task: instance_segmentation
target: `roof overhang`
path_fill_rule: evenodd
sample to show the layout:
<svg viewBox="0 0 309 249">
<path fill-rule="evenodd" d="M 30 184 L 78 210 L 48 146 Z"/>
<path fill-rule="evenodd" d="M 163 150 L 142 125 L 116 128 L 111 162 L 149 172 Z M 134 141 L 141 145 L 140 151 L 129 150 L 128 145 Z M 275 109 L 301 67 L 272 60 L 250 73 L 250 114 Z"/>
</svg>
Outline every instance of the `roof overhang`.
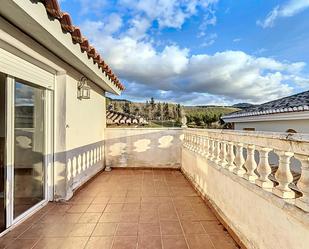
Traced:
<svg viewBox="0 0 309 249">
<path fill-rule="evenodd" d="M 222 117 L 223 121 L 227 123 L 234 123 L 249 122 L 253 122 L 272 121 L 293 120 L 300 120 L 309 119 L 309 111 L 299 111 L 297 112 L 291 112 L 283 113 L 269 114 L 252 116 L 238 117 Z"/>
<path fill-rule="evenodd" d="M 95 64 L 93 60 L 88 58 L 87 53 L 82 53 L 79 45 L 72 43 L 71 34 L 63 32 L 60 23 L 57 19 L 52 19 L 49 17 L 43 4 L 39 2 L 35 3 L 31 1 L 19 0 L 7 0 L 1 2 L 0 14 L 6 19 L 23 31 L 71 66 L 97 85 L 106 91 L 120 96 L 121 90 L 115 86 L 108 76 Z"/>
</svg>

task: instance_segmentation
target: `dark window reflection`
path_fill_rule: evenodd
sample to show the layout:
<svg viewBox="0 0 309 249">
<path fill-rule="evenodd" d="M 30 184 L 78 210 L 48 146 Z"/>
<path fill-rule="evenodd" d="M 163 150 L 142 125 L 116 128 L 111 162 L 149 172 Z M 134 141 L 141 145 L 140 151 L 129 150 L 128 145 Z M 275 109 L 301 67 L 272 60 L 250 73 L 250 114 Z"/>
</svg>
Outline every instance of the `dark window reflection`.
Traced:
<svg viewBox="0 0 309 249">
<path fill-rule="evenodd" d="M 15 218 L 44 199 L 44 184 L 45 180 L 44 167 L 44 96 L 44 90 L 40 88 L 37 88 L 20 81 L 16 81 L 15 86 L 15 146 L 14 183 L 14 218 Z"/>
<path fill-rule="evenodd" d="M 5 102 L 5 81 L 6 77 L 4 74 L 0 73 L 0 232 L 4 230 L 5 230 L 5 219 L 6 215 L 5 210 L 5 161 L 5 151 L 6 133 L 5 126 L 6 122 L 5 117 L 5 107 L 6 109 Z"/>
</svg>

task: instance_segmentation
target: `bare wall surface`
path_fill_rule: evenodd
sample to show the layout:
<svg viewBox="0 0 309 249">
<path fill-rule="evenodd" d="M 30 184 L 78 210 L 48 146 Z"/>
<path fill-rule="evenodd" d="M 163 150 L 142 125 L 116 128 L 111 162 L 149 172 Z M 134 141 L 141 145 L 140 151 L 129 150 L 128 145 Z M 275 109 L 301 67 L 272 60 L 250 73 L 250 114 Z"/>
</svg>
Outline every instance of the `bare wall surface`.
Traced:
<svg viewBox="0 0 309 249">
<path fill-rule="evenodd" d="M 182 130 L 183 129 L 177 128 L 107 128 L 105 133 L 106 137 L 105 143 L 106 165 L 113 167 L 148 167 L 171 168 L 179 168 L 181 164 L 181 152 Z"/>
<path fill-rule="evenodd" d="M 307 249 L 309 244 L 309 217 L 305 212 L 290 204 L 286 201 L 275 196 L 271 193 L 265 191 L 251 183 L 222 168 L 217 168 L 216 164 L 186 149 L 182 149 L 182 170 L 191 180 L 196 187 L 206 196 L 228 224 L 248 248 L 270 249 Z"/>
<path fill-rule="evenodd" d="M 306 120 L 293 120 L 273 121 L 269 121 L 251 122 L 235 123 L 235 129 L 238 130 L 242 130 L 245 128 L 253 128 L 257 131 L 261 131 L 280 132 L 286 132 L 290 129 L 294 130 L 298 133 L 309 133 L 309 121 L 308 119 Z"/>
</svg>

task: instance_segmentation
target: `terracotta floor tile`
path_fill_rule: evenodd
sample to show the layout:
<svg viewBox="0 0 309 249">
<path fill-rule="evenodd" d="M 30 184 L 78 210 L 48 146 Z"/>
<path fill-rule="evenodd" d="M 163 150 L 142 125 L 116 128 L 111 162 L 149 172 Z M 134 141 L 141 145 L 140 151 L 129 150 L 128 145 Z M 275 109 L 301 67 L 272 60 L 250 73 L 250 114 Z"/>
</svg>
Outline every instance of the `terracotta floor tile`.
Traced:
<svg viewBox="0 0 309 249">
<path fill-rule="evenodd" d="M 60 247 L 60 249 L 82 249 L 86 246 L 87 240 L 88 242 L 89 237 L 68 237 L 70 238 L 66 238 Z"/>
<path fill-rule="evenodd" d="M 80 204 L 82 205 L 72 205 L 68 211 L 66 212 L 71 213 L 82 213 L 86 211 L 89 206 L 90 205 L 84 204 Z"/>
<path fill-rule="evenodd" d="M 119 223 L 118 228 L 117 226 L 116 236 L 133 236 L 137 235 L 138 231 L 138 223 Z"/>
<path fill-rule="evenodd" d="M 63 243 L 65 239 L 63 238 L 41 238 L 36 244 L 34 248 L 35 249 L 56 249 L 60 248 L 60 247 Z"/>
<path fill-rule="evenodd" d="M 126 197 L 111 197 L 109 201 L 110 204 L 114 204 L 117 203 L 115 204 L 119 203 L 117 204 L 125 203 Z"/>
<path fill-rule="evenodd" d="M 33 247 L 38 241 L 38 237 L 37 239 L 18 239 L 14 240 L 14 243 L 12 243 L 6 248 L 9 249 L 29 249 Z"/>
<path fill-rule="evenodd" d="M 182 226 L 185 234 L 204 234 L 206 233 L 201 223 L 202 222 L 196 221 L 181 221 Z"/>
<path fill-rule="evenodd" d="M 221 234 L 221 235 L 225 234 L 224 228 L 222 224 L 218 221 L 201 221 L 202 224 L 207 234 Z"/>
<path fill-rule="evenodd" d="M 95 228 L 92 234 L 92 236 L 113 236 L 115 234 L 118 224 L 119 223 L 98 223 Z"/>
<path fill-rule="evenodd" d="M 143 236 L 148 235 L 148 236 L 150 235 L 154 236 L 157 235 L 161 235 L 160 229 L 160 225 L 155 223 L 140 223 L 138 229 L 138 234 Z"/>
<path fill-rule="evenodd" d="M 214 247 L 211 240 L 209 236 L 205 234 L 203 235 L 199 235 L 195 234 L 193 235 L 188 235 L 186 236 L 190 249 L 214 249 Z"/>
<path fill-rule="evenodd" d="M 157 210 L 149 210 L 147 211 L 141 211 L 140 216 L 140 223 L 159 223 L 159 218 Z"/>
<path fill-rule="evenodd" d="M 90 237 L 90 238 L 87 243 L 86 248 L 87 249 L 110 249 L 112 245 L 113 239 L 113 237 Z"/>
<path fill-rule="evenodd" d="M 124 212 L 138 212 L 140 211 L 140 207 L 141 207 L 140 203 L 125 203 L 122 210 Z"/>
<path fill-rule="evenodd" d="M 176 235 L 172 236 L 164 236 L 162 237 L 163 247 L 165 249 L 188 249 L 188 247 L 186 243 L 185 238 L 181 235 Z"/>
<path fill-rule="evenodd" d="M 83 237 L 90 236 L 92 233 L 96 225 L 97 224 L 91 223 L 86 224 L 84 223 L 76 223 L 70 233 L 69 236 L 73 237 L 75 236 L 79 236 Z"/>
<path fill-rule="evenodd" d="M 125 223 L 137 223 L 139 222 L 140 214 L 141 213 L 131 213 L 127 212 L 129 213 L 121 213 L 121 218 L 120 222 Z"/>
<path fill-rule="evenodd" d="M 82 214 L 80 218 L 79 218 L 77 222 L 80 223 L 97 223 L 99 220 L 102 214 L 100 213 L 86 213 Z"/>
<path fill-rule="evenodd" d="M 25 239 L 38 238 L 42 235 L 44 231 L 50 224 L 38 223 L 36 224 L 35 224 L 23 233 L 17 238 L 20 238 Z"/>
<path fill-rule="evenodd" d="M 92 203 L 93 204 L 107 204 L 110 198 L 108 197 L 98 197 L 94 198 L 94 199 Z"/>
<path fill-rule="evenodd" d="M 91 204 L 86 211 L 88 213 L 95 213 L 95 212 L 99 213 L 103 213 L 104 210 L 106 206 L 106 204 Z"/>
<path fill-rule="evenodd" d="M 232 237 L 227 234 L 224 236 L 216 234 L 210 234 L 209 236 L 216 249 L 238 249 L 238 248 L 235 242 L 232 238 Z"/>
<path fill-rule="evenodd" d="M 82 215 L 82 213 L 68 213 L 64 214 L 64 215 L 61 221 L 63 223 L 74 223 L 78 222 L 78 221 Z"/>
<path fill-rule="evenodd" d="M 100 222 L 119 222 L 121 221 L 122 213 L 103 213 L 100 218 L 99 221 Z"/>
<path fill-rule="evenodd" d="M 0 248 L 5 248 L 10 245 L 14 243 L 15 239 L 11 237 L 1 237 L 0 240 Z"/>
<path fill-rule="evenodd" d="M 162 249 L 162 245 L 161 238 L 160 236 L 146 236 L 142 235 L 144 236 L 139 236 L 138 241 L 138 249 Z"/>
<path fill-rule="evenodd" d="M 111 212 L 109 213 L 121 212 L 123 208 L 123 204 L 124 206 L 123 202 L 122 204 L 107 204 L 106 208 L 105 208 L 104 212 Z"/>
<path fill-rule="evenodd" d="M 160 223 L 162 235 L 179 235 L 183 234 L 180 224 L 178 221 L 161 221 Z"/>
<path fill-rule="evenodd" d="M 137 245 L 137 237 L 135 236 L 115 236 L 113 244 L 112 249 L 136 249 Z"/>
<path fill-rule="evenodd" d="M 56 224 L 51 224 L 45 227 L 42 234 L 42 237 L 64 237 L 68 236 L 72 229 L 73 229 L 74 225 L 74 223 L 54 223 Z"/>
</svg>

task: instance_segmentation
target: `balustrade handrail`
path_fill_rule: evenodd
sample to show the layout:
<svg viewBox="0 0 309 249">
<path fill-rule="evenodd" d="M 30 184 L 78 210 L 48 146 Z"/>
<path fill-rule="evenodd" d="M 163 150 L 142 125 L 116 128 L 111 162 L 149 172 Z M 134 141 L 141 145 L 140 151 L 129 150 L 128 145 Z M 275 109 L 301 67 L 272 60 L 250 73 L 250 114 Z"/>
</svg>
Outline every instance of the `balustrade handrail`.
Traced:
<svg viewBox="0 0 309 249">
<path fill-rule="evenodd" d="M 309 213 L 309 136 L 305 134 L 300 134 L 292 135 L 280 133 L 260 132 L 252 132 L 200 129 L 185 129 L 184 134 L 183 147 L 215 163 L 216 167 L 228 170 L 267 191 L 271 191 L 275 195 L 283 199 L 294 199 L 296 206 Z M 297 182 L 297 186 L 301 196 L 291 189 L 291 184 L 293 181 L 293 176 L 291 170 L 291 158 L 297 159 L 300 163 L 301 167 L 301 176 Z M 269 152 L 275 153 L 279 158 L 279 163 L 278 168 L 275 174 L 275 181 L 272 181 L 269 177 L 272 171 L 269 161 Z M 258 163 L 255 157 L 257 153 L 259 158 Z M 246 159 L 244 155 L 244 149 L 247 153 Z"/>
</svg>

